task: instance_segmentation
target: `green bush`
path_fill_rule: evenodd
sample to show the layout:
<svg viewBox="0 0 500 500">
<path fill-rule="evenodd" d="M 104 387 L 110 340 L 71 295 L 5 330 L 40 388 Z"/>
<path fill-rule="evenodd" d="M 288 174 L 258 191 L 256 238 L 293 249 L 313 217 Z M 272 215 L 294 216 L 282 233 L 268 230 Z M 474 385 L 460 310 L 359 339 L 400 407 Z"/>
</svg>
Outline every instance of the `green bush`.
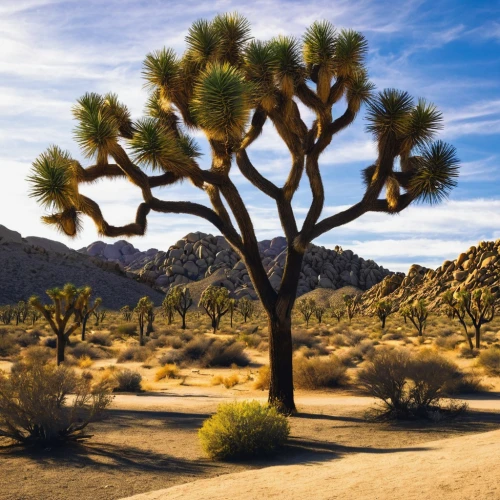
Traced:
<svg viewBox="0 0 500 500">
<path fill-rule="evenodd" d="M 308 359 L 302 357 L 294 359 L 293 368 L 294 384 L 297 388 L 308 389 L 333 388 L 345 385 L 348 381 L 348 377 L 346 373 L 346 368 L 339 358 L 332 356 L 327 359 L 316 358 Z"/>
<path fill-rule="evenodd" d="M 112 389 L 116 392 L 141 392 L 142 390 L 141 384 L 142 380 L 142 376 L 139 372 L 127 369 L 122 369 L 124 370 L 119 370 L 112 374 L 115 382 L 114 389 Z"/>
<path fill-rule="evenodd" d="M 255 400 L 220 404 L 216 413 L 205 422 L 199 432 L 199 436 L 202 447 L 210 458 L 220 460 L 246 458 L 269 454 L 275 452 L 280 446 L 284 445 L 289 435 L 290 427 L 286 417 L 278 413 L 275 407 L 261 404 Z"/>
<path fill-rule="evenodd" d="M 500 375 L 500 348 L 496 347 L 492 347 L 487 350 L 481 351 L 478 358 L 478 364 L 485 369 L 485 371 L 489 374 L 496 376 Z"/>
</svg>

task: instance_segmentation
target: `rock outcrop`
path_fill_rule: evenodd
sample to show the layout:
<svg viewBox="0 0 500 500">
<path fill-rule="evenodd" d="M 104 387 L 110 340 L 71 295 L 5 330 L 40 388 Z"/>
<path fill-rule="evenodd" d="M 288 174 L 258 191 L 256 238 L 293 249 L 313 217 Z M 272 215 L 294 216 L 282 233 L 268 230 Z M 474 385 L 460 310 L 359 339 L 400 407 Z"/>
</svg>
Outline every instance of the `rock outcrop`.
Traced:
<svg viewBox="0 0 500 500">
<path fill-rule="evenodd" d="M 0 225 L 0 305 L 9 304 L 28 299 L 34 293 L 46 301 L 45 290 L 70 282 L 78 286 L 89 285 L 93 288 L 95 295 L 103 298 L 103 307 L 117 309 L 126 304 L 135 305 L 141 296 L 149 295 L 158 305 L 162 302 L 163 295 L 146 284 L 127 278 L 120 266 L 113 262 L 108 262 L 82 254 L 70 249 L 61 243 L 43 238 L 33 237 L 22 238 L 20 234 Z"/>
<path fill-rule="evenodd" d="M 388 298 L 397 306 L 404 302 L 424 298 L 432 309 L 441 306 L 441 295 L 448 290 L 455 292 L 463 290 L 471 290 L 486 286 L 496 295 L 500 303 L 500 240 L 494 241 L 483 241 L 462 253 L 453 261 L 447 260 L 435 270 L 412 264 L 406 276 L 402 273 L 397 273 L 386 277 L 379 283 L 363 294 L 363 302 L 368 310 L 377 301 L 383 298 Z"/>
<path fill-rule="evenodd" d="M 142 252 L 133 247 L 128 241 L 121 240 L 111 244 L 97 242 L 79 251 L 88 255 L 118 264 L 130 276 L 135 275 L 164 291 L 173 285 L 192 283 L 208 277 L 222 268 L 225 277 L 216 281 L 227 288 L 238 298 L 245 296 L 257 298 L 245 265 L 223 237 L 193 231 L 165 251 L 154 249 Z M 334 250 L 314 245 L 310 245 L 304 257 L 298 289 L 299 296 L 317 288 L 337 289 L 346 286 L 353 286 L 362 290 L 368 289 L 393 273 L 370 260 L 364 260 L 349 250 L 344 251 L 338 247 Z M 259 248 L 263 263 L 272 285 L 276 289 L 280 286 L 286 255 L 286 240 L 282 236 L 272 239 L 259 242 Z"/>
</svg>

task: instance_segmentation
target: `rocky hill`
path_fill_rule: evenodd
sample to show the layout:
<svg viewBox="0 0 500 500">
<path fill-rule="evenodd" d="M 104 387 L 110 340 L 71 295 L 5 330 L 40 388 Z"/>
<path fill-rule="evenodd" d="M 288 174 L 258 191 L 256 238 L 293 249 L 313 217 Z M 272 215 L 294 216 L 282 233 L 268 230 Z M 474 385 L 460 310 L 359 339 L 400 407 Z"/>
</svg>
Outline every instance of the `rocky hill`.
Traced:
<svg viewBox="0 0 500 500">
<path fill-rule="evenodd" d="M 24 238 L 18 233 L 0 225 L 0 305 L 13 303 L 26 299 L 35 294 L 45 299 L 45 290 L 51 287 L 62 286 L 69 281 L 77 286 L 90 285 L 93 289 L 96 296 L 102 296 L 104 308 L 116 309 L 126 304 L 135 304 L 143 295 L 148 295 L 159 305 L 164 296 L 146 284 L 127 277 L 119 265 L 81 254 L 56 241 L 35 237 Z"/>
<path fill-rule="evenodd" d="M 391 299 L 394 304 L 398 305 L 409 300 L 424 298 L 432 309 L 441 304 L 440 297 L 446 290 L 451 289 L 452 291 L 471 290 L 487 285 L 497 297 L 500 303 L 500 240 L 496 241 L 484 241 L 462 253 L 453 261 L 446 260 L 440 267 L 434 270 L 417 265 L 411 265 L 407 275 L 397 273 L 386 277 L 379 283 L 363 294 L 363 302 L 368 310 L 377 301 L 383 298 Z"/>
<path fill-rule="evenodd" d="M 238 298 L 245 296 L 256 298 L 246 267 L 223 237 L 195 232 L 178 241 L 166 251 L 151 249 L 145 252 L 139 251 L 124 239 L 108 245 L 100 240 L 79 251 L 83 254 L 119 265 L 128 276 L 137 276 L 165 292 L 172 285 L 193 283 L 208 278 L 217 272 L 217 277 L 210 282 L 225 286 Z M 364 260 L 349 250 L 344 251 L 338 247 L 333 250 L 318 246 L 310 245 L 305 255 L 297 294 L 302 295 L 317 288 L 338 289 L 349 285 L 365 291 L 393 273 L 370 260 Z M 273 286 L 277 289 L 280 284 L 286 257 L 286 240 L 282 236 L 272 239 L 259 242 L 259 247 L 263 263 Z"/>
</svg>

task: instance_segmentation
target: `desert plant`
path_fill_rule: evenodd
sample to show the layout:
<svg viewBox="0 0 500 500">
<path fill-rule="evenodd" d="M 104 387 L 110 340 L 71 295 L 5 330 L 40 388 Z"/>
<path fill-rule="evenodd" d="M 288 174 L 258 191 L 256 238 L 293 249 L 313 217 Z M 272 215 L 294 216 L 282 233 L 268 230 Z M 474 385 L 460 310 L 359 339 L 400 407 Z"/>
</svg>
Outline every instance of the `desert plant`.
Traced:
<svg viewBox="0 0 500 500">
<path fill-rule="evenodd" d="M 28 315 L 30 319 L 31 325 L 34 326 L 37 321 L 42 317 L 41 313 L 36 309 L 32 307 L 30 307 L 29 310 Z"/>
<path fill-rule="evenodd" d="M 138 362 L 142 362 L 146 361 L 151 354 L 151 351 L 145 347 L 136 345 L 128 347 L 119 353 L 117 360 L 118 363 L 130 362 L 131 361 Z"/>
<path fill-rule="evenodd" d="M 228 304 L 228 311 L 230 319 L 230 326 L 232 329 L 233 325 L 233 321 L 234 313 L 237 309 L 238 304 L 238 300 L 233 298 L 230 298 Z"/>
<path fill-rule="evenodd" d="M 85 342 L 86 329 L 87 323 L 89 318 L 92 314 L 97 315 L 97 319 L 96 326 L 100 318 L 104 319 L 106 312 L 105 310 L 101 311 L 100 308 L 102 302 L 102 298 L 96 298 L 93 305 L 90 304 L 90 296 L 92 292 L 91 287 L 85 287 L 82 293 L 84 294 L 84 300 L 81 308 L 79 312 L 80 316 L 81 328 L 81 340 Z"/>
<path fill-rule="evenodd" d="M 221 318 L 229 311 L 230 303 L 229 293 L 227 289 L 223 287 L 213 286 L 211 285 L 204 290 L 200 297 L 199 306 L 203 307 L 206 313 L 210 317 L 214 335 L 219 327 Z"/>
<path fill-rule="evenodd" d="M 162 300 L 161 310 L 164 317 L 166 318 L 169 325 L 172 324 L 174 318 L 175 310 L 175 306 L 173 298 L 174 298 L 171 294 L 167 294 L 163 301 Z"/>
<path fill-rule="evenodd" d="M 466 301 L 463 295 L 457 294 L 457 297 L 452 290 L 447 290 L 442 296 L 442 301 L 445 306 L 446 310 L 451 318 L 452 320 L 455 316 L 463 328 L 464 329 L 464 333 L 470 349 L 472 351 L 474 347 L 472 341 L 472 339 L 468 332 L 468 326 L 466 322 L 466 316 L 467 314 L 465 306 Z"/>
<path fill-rule="evenodd" d="M 254 302 L 247 297 L 243 297 L 238 301 L 237 306 L 237 312 L 239 312 L 243 317 L 244 323 L 246 323 L 249 318 L 251 319 L 254 313 L 255 309 L 255 307 Z"/>
<path fill-rule="evenodd" d="M 240 342 L 214 340 L 200 358 L 200 366 L 205 367 L 211 367 L 215 366 L 228 367 L 232 365 L 243 366 L 247 366 L 250 361 L 248 357 L 245 353 L 245 345 Z"/>
<path fill-rule="evenodd" d="M 99 298 L 99 302 L 96 307 L 95 306 L 91 312 L 93 315 L 95 319 L 95 326 L 97 326 L 101 323 L 103 322 L 107 315 L 107 310 L 103 308 L 101 308 L 101 301 Z"/>
<path fill-rule="evenodd" d="M 423 334 L 426 326 L 429 313 L 426 303 L 424 299 L 418 299 L 411 303 L 412 304 L 407 305 L 407 310 L 404 305 L 402 314 L 408 312 L 407 316 L 416 329 L 419 337 L 423 337 Z"/>
<path fill-rule="evenodd" d="M 11 322 L 14 315 L 14 309 L 12 306 L 8 305 L 1 308 L 0 309 L 0 319 L 4 325 L 9 325 Z"/>
<path fill-rule="evenodd" d="M 394 311 L 392 301 L 384 299 L 379 301 L 375 305 L 375 311 L 378 317 L 381 322 L 382 329 L 385 329 L 385 325 L 387 317 Z"/>
<path fill-rule="evenodd" d="M 88 425 L 97 419 L 111 402 L 110 389 L 106 384 L 93 384 L 91 377 L 84 373 L 79 376 L 70 368 L 49 362 L 43 357 L 27 355 L 23 360 L 13 365 L 10 375 L 0 371 L 0 436 L 12 439 L 26 445 L 40 445 L 59 444 L 69 441 L 77 441 L 92 437 L 85 432 Z M 70 400 L 69 394 L 74 395 Z"/>
<path fill-rule="evenodd" d="M 98 345 L 104 347 L 111 347 L 113 343 L 111 337 L 107 334 L 99 332 L 95 332 L 88 336 L 87 341 L 92 344 Z"/>
<path fill-rule="evenodd" d="M 16 327 L 19 323 L 25 323 L 26 318 L 28 317 L 29 311 L 29 304 L 23 300 L 18 302 L 16 306 L 13 309 L 15 319 L 16 323 Z"/>
<path fill-rule="evenodd" d="M 179 377 L 179 368 L 174 364 L 166 364 L 164 365 L 158 369 L 155 375 L 155 380 L 158 381 L 165 379 L 174 379 Z"/>
<path fill-rule="evenodd" d="M 306 322 L 306 326 L 308 327 L 310 318 L 314 314 L 316 307 L 316 302 L 311 298 L 306 298 L 297 301 L 296 306 L 299 312 L 303 317 Z"/>
<path fill-rule="evenodd" d="M 19 345 L 15 342 L 13 337 L 6 332 L 0 332 L 0 358 L 5 358 L 13 356 L 17 354 L 20 350 Z"/>
<path fill-rule="evenodd" d="M 154 304 L 149 297 L 146 296 L 139 299 L 138 303 L 134 310 L 137 316 L 139 327 L 139 342 L 142 347 L 144 344 L 144 339 L 145 327 L 147 323 L 146 334 L 152 324 L 151 316 L 154 316 L 153 307 L 154 309 Z"/>
<path fill-rule="evenodd" d="M 486 370 L 486 372 L 494 376 L 500 376 L 500 347 L 493 347 L 488 349 L 481 352 L 478 357 L 478 364 Z"/>
<path fill-rule="evenodd" d="M 347 370 L 341 360 L 335 356 L 331 356 L 327 359 L 316 358 L 308 359 L 302 357 L 294 359 L 294 383 L 297 388 L 308 389 L 333 388 L 345 385 L 348 381 Z"/>
<path fill-rule="evenodd" d="M 331 314 L 333 318 L 337 319 L 337 321 L 339 324 L 341 320 L 345 313 L 345 312 L 344 308 L 337 303 L 335 302 L 330 306 L 331 308 Z"/>
<path fill-rule="evenodd" d="M 170 300 L 174 309 L 175 309 L 180 316 L 182 320 L 181 328 L 186 330 L 186 316 L 188 311 L 193 303 L 189 288 L 185 287 L 176 286 L 170 288 L 168 292 L 166 300 Z"/>
<path fill-rule="evenodd" d="M 274 452 L 286 443 L 290 430 L 288 422 L 286 417 L 278 413 L 275 407 L 268 405 L 263 405 L 256 401 L 242 401 L 219 405 L 215 414 L 204 422 L 199 432 L 200 439 L 202 447 L 210 458 L 219 460 L 238 459 L 266 455 Z"/>
<path fill-rule="evenodd" d="M 360 304 L 360 300 L 358 294 L 343 294 L 343 300 L 345 308 L 345 312 L 350 324 L 352 319 L 358 311 Z"/>
<path fill-rule="evenodd" d="M 314 313 L 319 324 L 323 323 L 322 322 L 323 316 L 325 313 L 326 309 L 325 307 L 320 305 L 316 305 L 315 310 L 314 308 Z"/>
<path fill-rule="evenodd" d="M 122 317 L 125 321 L 130 322 L 132 319 L 133 315 L 133 311 L 130 307 L 129 305 L 124 305 L 120 310 Z"/>
<path fill-rule="evenodd" d="M 61 289 L 55 288 L 45 291 L 53 303 L 50 305 L 44 305 L 37 296 L 30 297 L 30 305 L 39 311 L 47 321 L 57 338 L 57 363 L 58 365 L 64 361 L 64 357 L 65 349 L 71 334 L 75 332 L 80 325 L 82 308 L 88 299 L 89 295 L 87 292 L 89 287 L 85 287 L 78 289 L 73 285 L 68 283 Z"/>
<path fill-rule="evenodd" d="M 118 392 L 141 392 L 142 390 L 141 381 L 142 383 L 142 377 L 140 373 L 136 371 L 128 369 L 122 369 L 114 371 L 112 376 L 114 383 L 113 391 Z"/>
<path fill-rule="evenodd" d="M 328 22 L 314 22 L 305 32 L 302 43 L 292 37 L 280 36 L 264 42 L 252 38 L 248 21 L 238 14 L 221 14 L 211 21 L 200 20 L 191 25 L 186 38 L 187 49 L 181 57 L 174 50 L 165 48 L 148 54 L 144 63 L 143 75 L 150 93 L 146 117 L 133 122 L 129 112 L 114 94 L 100 95 L 90 92 L 80 98 L 72 111 L 77 121 L 76 137 L 85 157 L 94 159 L 95 165 L 84 168 L 66 152 L 53 145 L 34 161 L 29 179 L 32 195 L 43 208 L 54 210 L 42 220 L 74 237 L 79 231 L 81 215 L 90 216 L 103 236 L 144 235 L 150 212 L 190 214 L 207 220 L 219 230 L 244 262 L 268 318 L 271 377 L 269 400 L 283 406 L 289 411 L 294 409 L 290 312 L 295 302 L 304 254 L 309 243 L 332 229 L 349 223 L 369 212 L 397 214 L 416 201 L 439 202 L 455 186 L 459 163 L 454 148 L 440 141 L 432 142 L 442 123 L 441 112 L 421 98 L 417 102 L 406 92 L 390 89 L 375 94 L 364 63 L 368 47 L 363 35 L 352 30 L 337 30 Z M 363 172 L 365 187 L 359 200 L 350 207 L 321 219 L 326 197 L 319 160 L 334 138 L 353 122 L 364 104 L 368 106 L 367 129 L 377 143 L 376 157 Z M 248 209 L 231 177 L 233 161 L 252 185 L 276 202 L 278 215 L 287 241 L 285 264 L 278 291 L 274 287 L 263 265 L 253 224 Z M 102 179 L 122 178 L 130 180 L 143 195 L 134 222 L 120 226 L 109 225 L 97 204 L 79 191 L 80 185 Z M 268 120 L 274 125 L 278 135 L 290 152 L 290 172 L 281 187 L 262 175 L 249 158 L 248 150 L 259 137 Z M 157 198 L 153 188 L 175 184 L 186 178 L 208 195 L 212 208 L 192 201 L 168 201 Z M 312 193 L 310 206 L 301 225 L 297 221 L 291 203 L 305 171 Z M 184 126 L 189 130 L 202 131 L 210 143 L 211 169 L 202 169 L 197 161 L 200 151 Z M 306 125 L 302 104 L 315 116 L 310 126 Z M 149 175 L 149 168 L 158 170 L 160 175 Z"/>
</svg>

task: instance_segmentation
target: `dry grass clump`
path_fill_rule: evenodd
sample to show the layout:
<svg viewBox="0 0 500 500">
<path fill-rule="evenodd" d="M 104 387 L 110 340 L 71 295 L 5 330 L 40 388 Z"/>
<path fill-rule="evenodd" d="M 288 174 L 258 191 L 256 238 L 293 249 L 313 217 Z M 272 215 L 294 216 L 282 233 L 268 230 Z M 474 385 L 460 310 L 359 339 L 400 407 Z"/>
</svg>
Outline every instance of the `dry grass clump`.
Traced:
<svg viewBox="0 0 500 500">
<path fill-rule="evenodd" d="M 86 369 L 91 367 L 93 363 L 93 361 L 90 357 L 86 356 L 82 356 L 78 361 L 78 367 L 82 369 Z"/>
<path fill-rule="evenodd" d="M 471 350 L 470 348 L 466 346 L 462 346 L 459 351 L 459 355 L 458 356 L 459 358 L 468 359 L 473 359 L 478 357 L 479 355 L 479 351 L 475 349 Z"/>
<path fill-rule="evenodd" d="M 446 336 L 439 336 L 434 339 L 435 346 L 441 349 L 448 350 L 453 350 L 460 344 L 464 341 L 464 337 L 453 333 Z"/>
<path fill-rule="evenodd" d="M 32 346 L 38 345 L 40 340 L 41 334 L 38 330 L 32 330 L 31 332 L 21 331 L 23 330 L 18 330 L 14 332 L 13 337 L 14 341 L 18 346 L 22 348 L 26 348 Z"/>
<path fill-rule="evenodd" d="M 478 365 L 485 369 L 488 374 L 496 376 L 500 376 L 500 348 L 495 346 L 480 352 L 479 356 L 477 361 Z"/>
<path fill-rule="evenodd" d="M 160 368 L 156 371 L 155 378 L 156 382 L 164 379 L 175 379 L 179 377 L 179 368 L 174 364 L 166 364 Z"/>
<path fill-rule="evenodd" d="M 241 333 L 239 336 L 239 341 L 246 345 L 247 347 L 256 349 L 260 346 L 262 342 L 262 338 L 259 334 L 255 333 Z"/>
<path fill-rule="evenodd" d="M 238 375 L 237 374 L 233 374 L 227 377 L 225 377 L 218 375 L 214 376 L 211 381 L 211 385 L 215 386 L 220 385 L 224 385 L 226 389 L 229 389 L 235 386 L 240 383 L 240 379 Z"/>
<path fill-rule="evenodd" d="M 102 332 L 96 332 L 89 334 L 87 337 L 87 342 L 91 344 L 98 345 L 104 347 L 111 347 L 113 343 L 113 341 L 110 335 Z"/>
<path fill-rule="evenodd" d="M 140 373 L 136 371 L 128 369 L 121 369 L 119 370 L 113 370 L 112 375 L 113 387 L 113 391 L 118 392 L 142 392 L 142 377 Z"/>
<path fill-rule="evenodd" d="M 371 362 L 358 373 L 358 382 L 370 395 L 382 400 L 382 409 L 376 412 L 378 417 L 391 418 L 433 418 L 444 411 L 464 410 L 466 406 L 443 408 L 440 403 L 441 398 L 447 394 L 447 389 L 460 375 L 460 371 L 456 365 L 442 356 L 429 350 L 421 351 L 414 356 L 404 349 L 395 349 L 391 350 L 386 348 L 378 351 Z"/>
<path fill-rule="evenodd" d="M 254 389 L 259 390 L 268 390 L 270 383 L 270 369 L 268 365 L 263 365 L 265 366 L 260 367 L 257 373 L 253 386 Z"/>
<path fill-rule="evenodd" d="M 274 452 L 280 447 L 284 445 L 289 436 L 290 428 L 287 418 L 279 413 L 274 406 L 263 405 L 256 401 L 243 401 L 239 402 L 221 404 L 214 415 L 205 421 L 199 432 L 199 436 L 202 447 L 210 458 L 220 460 L 237 459 L 267 455 Z"/>
<path fill-rule="evenodd" d="M 121 324 L 116 327 L 117 328 L 112 331 L 115 332 L 119 335 L 126 336 L 133 336 L 137 335 L 137 325 L 133 323 L 124 323 L 126 324 Z"/>
<path fill-rule="evenodd" d="M 92 384 L 92 377 L 85 373 L 79 376 L 72 369 L 62 365 L 58 367 L 53 362 L 49 362 L 41 350 L 33 350 L 25 355 L 23 360 L 13 365 L 10 376 L 0 372 L 0 437 L 10 438 L 25 445 L 43 445 L 62 444 L 68 441 L 77 441 L 91 437 L 85 431 L 86 427 L 100 416 L 106 407 L 111 403 L 110 388 L 105 383 Z M 68 398 L 70 394 L 75 396 Z"/>
<path fill-rule="evenodd" d="M 295 359 L 293 368 L 294 384 L 297 388 L 306 389 L 311 389 L 334 388 L 346 385 L 349 379 L 347 375 L 345 366 L 337 356 L 332 355 L 327 359 L 316 358 L 312 359 L 308 359 L 300 357 Z"/>
<path fill-rule="evenodd" d="M 108 353 L 104 350 L 100 348 L 92 346 L 86 342 L 80 342 L 72 347 L 70 347 L 67 351 L 70 355 L 77 359 L 79 359 L 83 357 L 87 357 L 93 360 L 104 359 L 109 357 Z"/>
<path fill-rule="evenodd" d="M 19 345 L 15 343 L 13 336 L 4 330 L 0 332 L 0 358 L 9 358 L 14 356 L 18 354 L 20 349 Z"/>
<path fill-rule="evenodd" d="M 151 354 L 151 350 L 146 347 L 142 346 L 134 345 L 127 348 L 120 352 L 117 359 L 117 363 L 132 362 L 144 362 L 149 358 Z"/>
</svg>

